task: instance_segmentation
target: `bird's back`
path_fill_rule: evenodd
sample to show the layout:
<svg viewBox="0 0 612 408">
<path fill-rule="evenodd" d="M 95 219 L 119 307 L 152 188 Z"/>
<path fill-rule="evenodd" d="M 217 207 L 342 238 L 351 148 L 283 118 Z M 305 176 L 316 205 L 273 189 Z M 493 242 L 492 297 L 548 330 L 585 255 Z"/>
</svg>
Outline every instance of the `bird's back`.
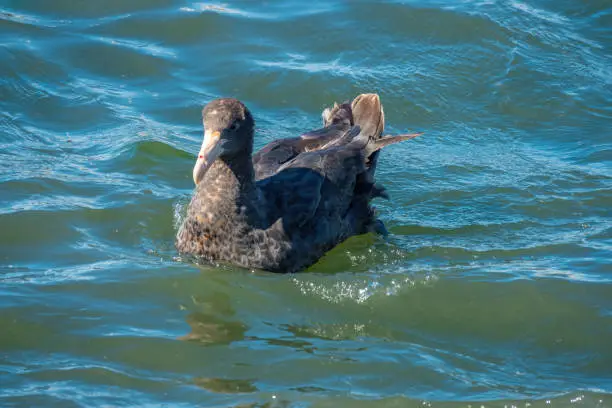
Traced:
<svg viewBox="0 0 612 408">
<path fill-rule="evenodd" d="M 336 105 L 323 117 L 327 126 L 321 131 L 287 141 L 276 141 L 269 145 L 272 149 L 263 148 L 255 158 L 254 163 L 272 163 L 279 151 L 286 154 L 284 162 L 271 165 L 275 169 L 274 173 L 259 180 L 258 185 L 266 199 L 272 220 L 281 218 L 286 240 L 290 241 L 292 249 L 287 255 L 293 263 L 309 263 L 311 259 L 317 259 L 330 249 L 352 235 L 360 234 L 372 230 L 375 220 L 370 204 L 374 182 L 373 175 L 368 174 L 369 164 L 366 147 L 369 140 L 380 138 L 385 118 L 377 95 L 365 95 L 358 98 L 351 104 Z M 302 141 L 302 150 L 296 149 L 298 138 Z M 353 110 L 358 112 L 357 120 L 353 120 Z"/>
</svg>

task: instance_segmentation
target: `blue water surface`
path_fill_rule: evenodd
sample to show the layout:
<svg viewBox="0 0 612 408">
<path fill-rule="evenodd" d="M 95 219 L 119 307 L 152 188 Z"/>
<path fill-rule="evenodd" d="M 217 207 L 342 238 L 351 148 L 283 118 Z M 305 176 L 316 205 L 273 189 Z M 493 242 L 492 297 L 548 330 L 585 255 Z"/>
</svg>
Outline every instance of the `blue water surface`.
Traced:
<svg viewBox="0 0 612 408">
<path fill-rule="evenodd" d="M 8 406 L 397 407 L 612 407 L 612 6 L 609 1 L 479 0 L 386 1 L 299 0 L 200 2 L 184 0 L 3 0 L 0 5 L 0 406 Z M 256 146 L 321 126 L 323 108 L 365 92 L 378 92 L 384 105 L 388 133 L 424 131 L 423 137 L 384 150 L 378 169 L 378 181 L 387 187 L 392 199 L 375 203 L 390 232 L 389 238 L 367 235 L 349 239 L 304 273 L 286 275 L 194 264 L 177 256 L 173 240 L 193 188 L 191 169 L 202 138 L 200 111 L 205 103 L 219 96 L 237 97 L 249 106 L 257 121 Z"/>
</svg>

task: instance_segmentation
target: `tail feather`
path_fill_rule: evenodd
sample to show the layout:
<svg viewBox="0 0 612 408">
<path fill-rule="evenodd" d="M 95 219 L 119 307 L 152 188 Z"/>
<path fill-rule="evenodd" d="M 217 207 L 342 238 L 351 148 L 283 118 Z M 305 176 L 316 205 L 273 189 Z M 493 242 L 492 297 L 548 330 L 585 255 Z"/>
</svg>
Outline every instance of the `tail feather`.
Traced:
<svg viewBox="0 0 612 408">
<path fill-rule="evenodd" d="M 342 135 L 332 139 L 319 148 L 327 148 L 351 144 L 364 152 L 366 172 L 359 181 L 360 189 L 371 189 L 375 182 L 374 176 L 379 155 L 382 148 L 388 145 L 412 139 L 423 133 L 419 133 L 396 135 L 383 135 L 385 123 L 385 117 L 383 107 L 378 95 L 373 93 L 359 95 L 350 102 L 339 104 L 335 103 L 331 108 L 326 108 L 322 113 L 324 126 L 328 128 L 338 124 L 349 125 L 350 129 Z M 371 197 L 389 197 L 383 189 L 379 190 L 373 187 Z"/>
<path fill-rule="evenodd" d="M 358 150 L 363 159 L 361 172 L 357 175 L 351 204 L 349 208 L 354 217 L 355 230 L 361 232 L 373 231 L 382 234 L 387 233 L 383 223 L 376 219 L 376 215 L 370 204 L 371 200 L 377 198 L 389 199 L 389 195 L 384 186 L 376 182 L 375 177 L 376 166 L 381 149 L 386 146 L 418 137 L 423 133 L 393 135 L 383 135 L 385 124 L 384 110 L 378 94 L 360 94 L 350 102 L 338 104 L 324 110 L 322 114 L 323 121 L 325 128 L 340 123 L 344 125 L 350 125 L 350 129 L 344 134 L 329 141 L 321 148 L 342 147 Z"/>
<path fill-rule="evenodd" d="M 386 135 L 368 144 L 368 146 L 366 149 L 373 151 L 371 152 L 377 151 L 388 145 L 404 141 L 413 139 L 423 134 L 423 131 L 418 133 L 407 134 L 391 136 L 392 135 Z"/>
<path fill-rule="evenodd" d="M 359 126 L 361 128 L 361 132 L 371 138 L 376 139 L 380 138 L 384 129 L 385 121 L 383 108 L 379 96 L 376 94 L 360 94 L 351 102 L 351 108 L 354 121 L 354 124 Z"/>
</svg>

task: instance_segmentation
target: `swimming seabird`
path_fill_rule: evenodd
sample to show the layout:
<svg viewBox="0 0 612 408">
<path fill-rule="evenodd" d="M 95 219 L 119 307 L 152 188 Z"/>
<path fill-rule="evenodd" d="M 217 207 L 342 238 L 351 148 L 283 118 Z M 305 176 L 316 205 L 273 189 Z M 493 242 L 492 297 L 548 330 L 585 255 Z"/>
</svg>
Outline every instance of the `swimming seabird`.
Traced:
<svg viewBox="0 0 612 408">
<path fill-rule="evenodd" d="M 208 260 L 276 272 L 292 272 L 301 270 L 313 264 L 325 253 L 349 237 L 377 230 L 381 226 L 370 204 L 373 197 L 386 196 L 384 188 L 375 183 L 374 173 L 379 151 L 384 146 L 416 137 L 420 133 L 394 136 L 382 136 L 384 125 L 384 112 L 377 94 L 361 94 L 353 100 L 325 110 L 323 114 L 323 127 L 294 138 L 275 140 L 253 155 L 253 147 L 255 123 L 252 114 L 242 102 L 232 98 L 222 98 L 211 101 L 203 108 L 204 139 L 193 170 L 193 179 L 196 187 L 185 217 L 177 235 L 176 246 L 180 253 L 194 255 Z"/>
</svg>

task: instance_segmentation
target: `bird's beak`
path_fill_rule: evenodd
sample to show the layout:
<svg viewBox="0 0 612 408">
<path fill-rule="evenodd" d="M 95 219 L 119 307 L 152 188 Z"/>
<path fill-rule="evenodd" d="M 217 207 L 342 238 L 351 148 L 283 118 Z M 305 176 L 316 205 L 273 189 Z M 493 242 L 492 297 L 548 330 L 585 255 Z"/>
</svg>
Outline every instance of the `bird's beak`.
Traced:
<svg viewBox="0 0 612 408">
<path fill-rule="evenodd" d="M 207 171 L 215 160 L 220 156 L 223 151 L 224 140 L 220 138 L 221 133 L 218 131 L 213 131 L 205 130 L 204 139 L 195 165 L 193 171 L 193 178 L 194 182 L 197 186 L 204 176 Z"/>
</svg>

